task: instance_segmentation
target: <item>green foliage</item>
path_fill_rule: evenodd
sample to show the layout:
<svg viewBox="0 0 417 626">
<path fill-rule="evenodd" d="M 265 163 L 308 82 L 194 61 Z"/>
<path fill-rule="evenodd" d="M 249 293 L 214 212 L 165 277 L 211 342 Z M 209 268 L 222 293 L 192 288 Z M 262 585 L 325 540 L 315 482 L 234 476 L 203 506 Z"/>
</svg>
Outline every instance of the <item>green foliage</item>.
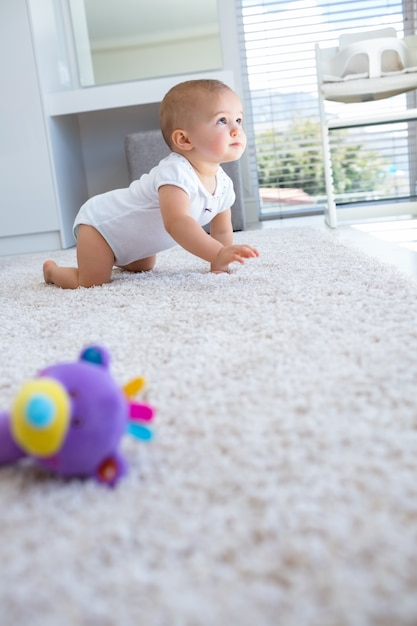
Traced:
<svg viewBox="0 0 417 626">
<path fill-rule="evenodd" d="M 256 145 L 259 183 L 261 187 L 280 188 L 288 187 L 301 189 L 312 197 L 326 194 L 322 151 L 320 123 L 312 119 L 294 118 L 285 132 L 272 130 L 261 133 L 256 136 Z M 335 193 L 340 194 L 380 190 L 383 179 L 383 174 L 387 166 L 386 160 L 377 152 L 359 144 L 353 145 L 347 140 L 348 130 L 332 131 L 332 156 Z"/>
</svg>

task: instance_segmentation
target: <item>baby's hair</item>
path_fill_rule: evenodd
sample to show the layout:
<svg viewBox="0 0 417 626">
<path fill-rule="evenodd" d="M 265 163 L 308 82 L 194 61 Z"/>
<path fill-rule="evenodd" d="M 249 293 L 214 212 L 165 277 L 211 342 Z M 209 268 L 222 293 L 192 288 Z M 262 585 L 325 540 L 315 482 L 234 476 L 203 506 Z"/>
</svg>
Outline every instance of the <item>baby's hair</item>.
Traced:
<svg viewBox="0 0 417 626">
<path fill-rule="evenodd" d="M 214 94 L 218 94 L 226 90 L 232 90 L 226 84 L 218 80 L 212 79 L 198 79 L 183 82 L 170 89 L 164 97 L 161 103 L 160 110 L 160 128 L 165 141 L 171 149 L 172 147 L 172 134 L 175 129 L 182 128 L 189 121 L 198 105 L 198 97 L 202 95 L 210 98 Z"/>
</svg>

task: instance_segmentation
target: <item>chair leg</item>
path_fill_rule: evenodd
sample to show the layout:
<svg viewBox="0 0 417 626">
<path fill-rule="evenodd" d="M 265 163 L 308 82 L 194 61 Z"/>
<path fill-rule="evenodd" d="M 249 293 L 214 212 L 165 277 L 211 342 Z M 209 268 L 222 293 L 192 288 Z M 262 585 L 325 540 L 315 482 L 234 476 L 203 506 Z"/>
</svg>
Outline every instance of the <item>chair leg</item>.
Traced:
<svg viewBox="0 0 417 626">
<path fill-rule="evenodd" d="M 331 157 L 329 131 L 325 117 L 324 104 L 321 98 L 319 98 L 322 146 L 324 169 L 325 181 L 327 200 L 327 206 L 325 210 L 325 221 L 328 226 L 332 228 L 337 228 L 337 223 L 336 207 L 333 183 L 333 178 Z"/>
<path fill-rule="evenodd" d="M 331 158 L 330 147 L 329 132 L 326 124 L 322 129 L 322 136 L 323 150 L 324 166 L 325 180 L 327 199 L 327 209 L 325 212 L 325 220 L 329 227 L 333 228 L 337 228 L 337 218 L 335 198 L 333 182 L 333 175 Z"/>
</svg>

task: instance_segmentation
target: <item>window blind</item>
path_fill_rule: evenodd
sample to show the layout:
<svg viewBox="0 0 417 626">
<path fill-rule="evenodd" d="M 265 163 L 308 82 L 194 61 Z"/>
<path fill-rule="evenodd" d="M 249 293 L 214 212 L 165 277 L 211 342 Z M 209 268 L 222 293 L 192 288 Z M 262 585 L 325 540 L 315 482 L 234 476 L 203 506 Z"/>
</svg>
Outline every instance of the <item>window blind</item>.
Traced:
<svg viewBox="0 0 417 626">
<path fill-rule="evenodd" d="M 415 33 L 417 0 L 236 0 L 245 90 L 245 105 L 250 111 L 254 149 L 251 165 L 252 182 L 259 190 L 260 219 L 265 219 L 297 214 L 322 212 L 326 198 L 322 157 L 315 61 L 315 44 L 337 47 L 340 34 L 393 26 L 399 37 Z M 416 192 L 416 124 L 411 122 L 383 127 L 363 128 L 332 132 L 331 148 L 334 167 L 336 198 L 338 204 L 411 196 Z M 368 107 L 384 110 L 394 107 L 401 109 L 415 105 L 415 92 L 361 105 L 365 114 Z M 335 114 L 344 104 L 332 103 Z"/>
</svg>

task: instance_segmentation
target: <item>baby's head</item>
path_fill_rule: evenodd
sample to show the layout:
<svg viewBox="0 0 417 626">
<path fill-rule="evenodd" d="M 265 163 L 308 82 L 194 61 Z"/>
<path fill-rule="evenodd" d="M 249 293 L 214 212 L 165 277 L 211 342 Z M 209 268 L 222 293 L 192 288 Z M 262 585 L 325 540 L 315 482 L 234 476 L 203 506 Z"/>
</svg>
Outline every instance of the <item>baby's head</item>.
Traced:
<svg viewBox="0 0 417 626">
<path fill-rule="evenodd" d="M 233 92 L 228 86 L 219 80 L 209 79 L 198 79 L 196 80 L 190 80 L 179 84 L 170 89 L 162 100 L 160 108 L 160 127 L 165 141 L 172 150 L 173 148 L 172 135 L 174 130 L 187 127 L 205 103 L 227 91 Z"/>
</svg>

